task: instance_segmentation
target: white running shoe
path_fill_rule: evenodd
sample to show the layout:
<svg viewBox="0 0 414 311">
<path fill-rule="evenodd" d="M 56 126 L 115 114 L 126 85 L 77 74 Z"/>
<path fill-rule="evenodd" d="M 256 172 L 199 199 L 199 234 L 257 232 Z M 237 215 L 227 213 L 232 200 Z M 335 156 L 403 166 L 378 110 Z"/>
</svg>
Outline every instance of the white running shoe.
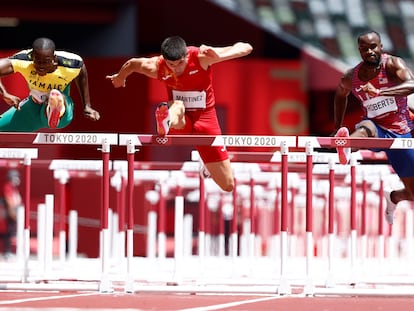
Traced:
<svg viewBox="0 0 414 311">
<path fill-rule="evenodd" d="M 48 103 L 46 108 L 46 112 L 48 121 L 48 124 L 51 129 L 53 129 L 57 127 L 61 117 L 65 113 L 65 109 L 64 100 L 62 93 L 57 90 L 54 89 L 50 91 L 49 96 Z"/>
<path fill-rule="evenodd" d="M 347 147 L 348 148 L 342 147 L 338 147 L 336 148 L 338 155 L 340 165 L 341 164 L 348 164 L 350 158 L 351 152 L 351 148 Z M 347 128 L 345 127 L 341 127 L 337 132 L 335 135 L 335 137 L 349 137 L 349 132 Z"/>
<path fill-rule="evenodd" d="M 391 197 L 391 195 L 392 191 L 386 190 L 384 190 L 384 196 L 386 200 L 386 206 L 384 214 L 387 222 L 391 225 L 393 225 L 394 218 L 394 214 L 396 209 L 397 204 L 392 202 Z"/>
<path fill-rule="evenodd" d="M 169 108 L 167 103 L 164 102 L 159 104 L 155 112 L 157 131 L 159 135 L 163 136 L 168 134 L 170 125 L 170 121 Z"/>
<path fill-rule="evenodd" d="M 210 178 L 211 176 L 211 174 L 207 168 L 203 165 L 201 165 L 199 170 L 201 177 L 205 178 L 203 179 Z"/>
</svg>

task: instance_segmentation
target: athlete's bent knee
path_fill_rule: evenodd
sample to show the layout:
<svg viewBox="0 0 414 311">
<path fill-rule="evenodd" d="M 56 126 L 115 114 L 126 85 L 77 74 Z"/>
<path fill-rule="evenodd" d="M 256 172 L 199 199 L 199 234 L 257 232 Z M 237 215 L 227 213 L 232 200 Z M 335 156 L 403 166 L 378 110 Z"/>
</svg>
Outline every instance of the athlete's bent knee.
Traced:
<svg viewBox="0 0 414 311">
<path fill-rule="evenodd" d="M 221 186 L 221 189 L 226 192 L 232 192 L 234 189 L 234 180 L 232 180 L 230 181 L 225 184 Z"/>
</svg>

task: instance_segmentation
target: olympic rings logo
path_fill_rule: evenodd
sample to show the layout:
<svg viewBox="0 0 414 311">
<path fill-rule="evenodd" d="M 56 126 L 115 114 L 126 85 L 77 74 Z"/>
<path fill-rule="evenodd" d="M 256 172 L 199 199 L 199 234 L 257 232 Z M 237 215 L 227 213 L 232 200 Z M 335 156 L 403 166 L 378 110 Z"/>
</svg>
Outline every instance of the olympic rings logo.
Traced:
<svg viewBox="0 0 414 311">
<path fill-rule="evenodd" d="M 341 139 L 335 139 L 335 145 L 340 146 L 345 146 L 347 142 L 347 140 Z"/>
<path fill-rule="evenodd" d="M 165 145 L 168 141 L 168 138 L 166 137 L 156 137 L 156 142 L 161 145 Z"/>
</svg>

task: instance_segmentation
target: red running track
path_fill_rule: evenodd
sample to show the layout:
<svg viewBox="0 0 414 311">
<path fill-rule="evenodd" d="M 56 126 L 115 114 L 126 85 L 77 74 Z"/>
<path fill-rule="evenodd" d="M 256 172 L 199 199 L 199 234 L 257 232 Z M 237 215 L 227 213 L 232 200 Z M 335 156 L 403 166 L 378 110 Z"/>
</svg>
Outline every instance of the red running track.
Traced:
<svg viewBox="0 0 414 311">
<path fill-rule="evenodd" d="M 209 294 L 184 294 L 158 293 L 143 293 L 127 294 L 122 292 L 118 293 L 76 292 L 32 292 L 0 291 L 0 310 L 15 311 L 43 311 L 60 310 L 64 311 L 87 310 L 126 310 L 179 311 L 248 310 L 254 311 L 259 310 L 275 310 L 304 311 L 308 310 L 341 311 L 377 311 L 388 310 L 409 311 L 413 310 L 414 297 L 360 296 L 342 296 L 312 297 L 295 294 L 286 296 L 272 295 L 231 295 Z"/>
</svg>

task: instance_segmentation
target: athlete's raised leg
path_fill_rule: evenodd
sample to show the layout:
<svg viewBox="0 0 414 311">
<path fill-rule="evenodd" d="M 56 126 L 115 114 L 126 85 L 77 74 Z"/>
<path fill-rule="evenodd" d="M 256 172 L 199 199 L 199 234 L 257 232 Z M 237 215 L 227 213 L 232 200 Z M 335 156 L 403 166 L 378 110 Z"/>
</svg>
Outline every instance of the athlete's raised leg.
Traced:
<svg viewBox="0 0 414 311">
<path fill-rule="evenodd" d="M 211 177 L 216 183 L 223 191 L 229 192 L 233 191 L 234 187 L 234 179 L 230 161 L 231 160 L 227 159 L 222 161 L 206 163 L 205 166 L 210 173 Z"/>
<path fill-rule="evenodd" d="M 173 101 L 172 101 L 169 107 L 170 113 L 170 127 L 176 129 L 182 129 L 184 128 L 186 124 L 185 117 L 185 107 L 183 101 L 179 100 L 175 100 Z"/>
<path fill-rule="evenodd" d="M 65 105 L 65 101 L 64 97 L 60 91 L 54 89 L 50 92 L 46 110 L 47 117 L 48 119 L 48 123 L 49 127 L 53 129 L 57 127 L 59 123 L 61 117 L 62 117 L 66 110 Z"/>
<path fill-rule="evenodd" d="M 337 152 L 340 165 L 341 164 L 348 164 L 350 157 L 351 152 L 351 148 L 347 147 L 338 147 L 336 148 Z M 337 132 L 335 135 L 335 137 L 341 137 L 348 138 L 349 136 L 349 132 L 347 128 L 345 127 L 341 127 Z"/>
<path fill-rule="evenodd" d="M 157 130 L 158 135 L 159 135 L 163 136 L 168 134 L 170 127 L 170 117 L 168 104 L 164 102 L 161 102 L 156 109 L 155 114 Z"/>
<path fill-rule="evenodd" d="M 157 133 L 162 136 L 168 134 L 170 129 L 183 129 L 186 123 L 185 120 L 185 107 L 183 102 L 179 100 L 175 100 L 170 102 L 169 104 L 165 102 L 160 103 L 157 108 L 155 112 L 156 121 L 157 129 Z"/>
</svg>

